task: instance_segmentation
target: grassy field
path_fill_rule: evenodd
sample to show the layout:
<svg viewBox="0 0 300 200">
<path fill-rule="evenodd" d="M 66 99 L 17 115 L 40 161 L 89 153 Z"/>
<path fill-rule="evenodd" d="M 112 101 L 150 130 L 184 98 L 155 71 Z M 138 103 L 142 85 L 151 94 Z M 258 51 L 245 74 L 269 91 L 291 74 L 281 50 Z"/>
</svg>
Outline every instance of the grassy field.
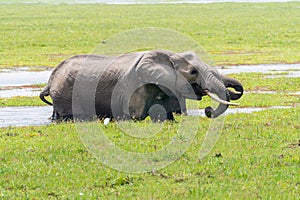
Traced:
<svg viewBox="0 0 300 200">
<path fill-rule="evenodd" d="M 178 160 L 171 165 L 163 169 L 141 174 L 130 174 L 116 171 L 105 166 L 88 153 L 78 137 L 75 125 L 71 123 L 38 127 L 11 128 L 1 129 L 0 138 L 1 159 L 0 166 L 0 196 L 4 199 L 43 199 L 47 198 L 70 199 L 113 199 L 117 198 L 126 199 L 252 199 L 296 199 L 299 195 L 300 175 L 299 171 L 300 159 L 300 145 L 299 141 L 300 135 L 300 108 L 272 110 L 250 114 L 241 114 L 228 116 L 222 133 L 215 147 L 205 159 L 199 161 L 199 151 L 205 133 L 209 124 L 209 120 L 205 119 L 196 122 L 201 127 L 187 152 Z M 122 136 L 116 134 L 116 128 L 108 128 L 115 140 L 122 140 Z M 137 149 L 145 149 L 145 144 L 143 142 L 134 144 Z M 153 140 L 149 147 L 165 142 L 165 140 Z M 131 142 L 127 147 L 133 149 Z"/>
<path fill-rule="evenodd" d="M 219 139 L 210 153 L 203 159 L 199 159 L 200 149 L 212 120 L 205 118 L 195 118 L 193 123 L 199 127 L 196 135 L 187 151 L 177 160 L 165 168 L 140 174 L 118 171 L 104 165 L 89 152 L 79 136 L 78 124 L 70 123 L 62 123 L 36 127 L 14 127 L 0 128 L 0 199 L 225 199 L 297 199 L 300 195 L 300 95 L 289 94 L 300 90 L 300 78 L 281 78 L 267 79 L 260 72 L 229 75 L 243 82 L 246 91 L 266 90 L 277 92 L 273 94 L 246 93 L 238 102 L 244 107 L 290 106 L 291 108 L 269 110 L 247 114 L 236 114 L 227 116 Z M 22 5 L 0 5 L 0 64 L 2 68 L 14 66 L 55 66 L 63 59 L 74 54 L 89 53 L 102 41 L 117 33 L 130 29 L 151 26 L 175 29 L 191 37 L 207 50 L 217 65 L 249 64 L 258 63 L 300 63 L 300 51 L 300 3 L 291 3 L 245 4 L 224 4 L 192 5 Z M 107 127 L 100 123 L 99 125 L 113 142 L 124 149 L 140 152 L 152 152 L 168 143 L 176 132 L 179 123 L 164 124 L 168 128 L 151 138 L 132 138 L 121 131 L 113 121 Z M 36 97 L 0 98 L 0 106 L 21 106 L 46 105 Z M 158 127 L 147 120 L 136 124 L 142 129 Z M 209 98 L 204 98 L 199 104 L 200 109 L 212 104 Z"/>
<path fill-rule="evenodd" d="M 23 66 L 55 66 L 65 58 L 75 54 L 90 53 L 103 41 L 116 34 L 129 29 L 148 27 L 158 27 L 176 30 L 190 37 L 199 43 L 211 56 L 217 65 L 249 64 L 266 63 L 300 63 L 300 53 L 299 49 L 300 43 L 300 21 L 299 2 L 290 3 L 261 3 L 257 4 L 249 3 L 193 4 L 171 5 L 45 5 L 31 5 L 17 4 L 0 6 L 0 63 L 0 67 Z"/>
</svg>

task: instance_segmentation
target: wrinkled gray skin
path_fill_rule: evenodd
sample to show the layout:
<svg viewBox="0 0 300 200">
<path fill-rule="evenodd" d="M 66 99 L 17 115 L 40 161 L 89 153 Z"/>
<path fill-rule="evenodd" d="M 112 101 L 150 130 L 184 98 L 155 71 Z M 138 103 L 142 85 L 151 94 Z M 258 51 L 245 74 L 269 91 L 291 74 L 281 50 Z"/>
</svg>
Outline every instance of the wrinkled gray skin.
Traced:
<svg viewBox="0 0 300 200">
<path fill-rule="evenodd" d="M 109 57 L 94 55 L 81 55 L 75 56 L 64 61 L 55 68 L 50 77 L 47 85 L 41 93 L 40 98 L 49 105 L 52 104 L 44 98 L 50 94 L 53 102 L 53 112 L 52 119 L 55 120 L 61 119 L 65 120 L 77 116 L 89 116 L 96 115 L 101 118 L 108 117 L 112 117 L 116 119 L 136 119 L 141 120 L 150 115 L 155 120 L 174 120 L 172 112 L 182 113 L 186 111 L 185 103 L 185 99 L 190 99 L 201 100 L 202 96 L 206 95 L 206 91 L 216 94 L 219 98 L 226 101 L 235 100 L 241 97 L 243 93 L 243 87 L 238 81 L 221 75 L 215 70 L 200 60 L 194 52 L 175 53 L 163 50 L 155 50 L 153 51 L 129 53 L 118 57 Z M 221 104 L 215 109 L 208 107 L 204 110 L 207 117 L 213 118 L 217 117 L 226 111 L 228 105 Z M 236 94 L 228 90 L 229 86 L 241 94 Z"/>
</svg>

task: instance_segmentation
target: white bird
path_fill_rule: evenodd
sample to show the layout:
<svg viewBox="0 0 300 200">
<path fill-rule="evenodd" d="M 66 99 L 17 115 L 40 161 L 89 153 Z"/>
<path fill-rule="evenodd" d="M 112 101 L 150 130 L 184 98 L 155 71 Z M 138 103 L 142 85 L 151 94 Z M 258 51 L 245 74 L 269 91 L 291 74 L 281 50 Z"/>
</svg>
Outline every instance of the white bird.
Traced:
<svg viewBox="0 0 300 200">
<path fill-rule="evenodd" d="M 109 124 L 110 120 L 110 118 L 105 118 L 103 124 L 104 122 L 105 127 L 106 126 Z"/>
</svg>

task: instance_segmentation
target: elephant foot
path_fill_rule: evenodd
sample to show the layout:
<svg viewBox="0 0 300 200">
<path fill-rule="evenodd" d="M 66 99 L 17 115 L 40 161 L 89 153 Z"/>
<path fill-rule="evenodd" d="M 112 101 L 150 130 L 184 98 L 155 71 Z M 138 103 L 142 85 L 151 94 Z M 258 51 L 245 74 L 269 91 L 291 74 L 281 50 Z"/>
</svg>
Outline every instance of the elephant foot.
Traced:
<svg viewBox="0 0 300 200">
<path fill-rule="evenodd" d="M 50 118 L 52 122 L 53 122 L 68 121 L 73 120 L 73 115 L 70 115 L 60 116 L 59 113 L 58 113 L 55 111 L 53 111 L 53 113 L 51 117 Z"/>
<path fill-rule="evenodd" d="M 168 112 L 167 114 L 167 118 L 166 119 L 170 121 L 175 121 L 175 119 L 172 112 Z"/>
<path fill-rule="evenodd" d="M 69 121 L 73 121 L 73 115 L 67 115 L 63 117 L 62 116 L 62 121 L 66 122 Z"/>
<path fill-rule="evenodd" d="M 155 104 L 151 106 L 148 112 L 148 113 L 150 117 L 153 122 L 163 122 L 167 120 L 168 118 L 172 118 L 173 117 L 172 112 L 170 116 L 169 112 L 167 113 L 165 109 L 162 105 L 158 104 Z"/>
</svg>

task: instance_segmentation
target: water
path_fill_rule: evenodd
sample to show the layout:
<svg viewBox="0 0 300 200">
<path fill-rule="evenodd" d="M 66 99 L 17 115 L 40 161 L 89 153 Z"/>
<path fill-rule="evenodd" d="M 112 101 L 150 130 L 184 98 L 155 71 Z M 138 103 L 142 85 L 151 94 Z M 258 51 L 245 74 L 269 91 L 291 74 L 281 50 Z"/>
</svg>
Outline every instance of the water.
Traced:
<svg viewBox="0 0 300 200">
<path fill-rule="evenodd" d="M 18 86 L 29 85 L 45 83 L 47 82 L 51 73 L 51 71 L 40 71 L 36 72 L 28 71 L 19 71 L 8 70 L 0 72 L 0 87 L 7 86 Z"/>
<path fill-rule="evenodd" d="M 27 126 L 46 125 L 51 123 L 51 121 L 47 118 L 51 116 L 52 111 L 52 107 L 50 106 L 40 106 L 42 107 L 35 106 L 31 106 L 29 107 L 6 107 L 0 108 L 0 127 L 17 126 Z"/>
<path fill-rule="evenodd" d="M 49 118 L 52 113 L 52 106 L 32 106 L 30 107 L 6 107 L 0 108 L 0 127 L 19 126 L 38 126 L 50 124 L 52 123 Z M 260 108 L 228 108 L 224 115 L 227 115 L 241 113 L 249 113 L 262 111 L 270 109 L 286 109 L 292 107 L 286 106 L 272 106 L 274 107 Z M 200 116 L 205 117 L 204 109 L 199 110 L 187 110 L 188 115 L 195 116 Z"/>
<path fill-rule="evenodd" d="M 225 75 L 230 74 L 249 73 L 273 73 L 275 74 L 270 77 L 275 78 L 279 76 L 288 77 L 300 77 L 300 64 L 271 64 L 267 65 L 241 65 L 237 66 L 221 67 L 217 67 L 217 68 L 220 73 Z M 282 75 L 282 74 L 277 75 L 274 73 L 281 73 L 283 72 L 287 73 L 286 75 Z"/>
<path fill-rule="evenodd" d="M 41 88 L 20 88 L 16 89 L 4 89 L 0 90 L 0 98 L 9 98 L 17 96 L 29 96 L 27 97 L 39 96 L 39 95 L 42 90 Z"/>
</svg>

